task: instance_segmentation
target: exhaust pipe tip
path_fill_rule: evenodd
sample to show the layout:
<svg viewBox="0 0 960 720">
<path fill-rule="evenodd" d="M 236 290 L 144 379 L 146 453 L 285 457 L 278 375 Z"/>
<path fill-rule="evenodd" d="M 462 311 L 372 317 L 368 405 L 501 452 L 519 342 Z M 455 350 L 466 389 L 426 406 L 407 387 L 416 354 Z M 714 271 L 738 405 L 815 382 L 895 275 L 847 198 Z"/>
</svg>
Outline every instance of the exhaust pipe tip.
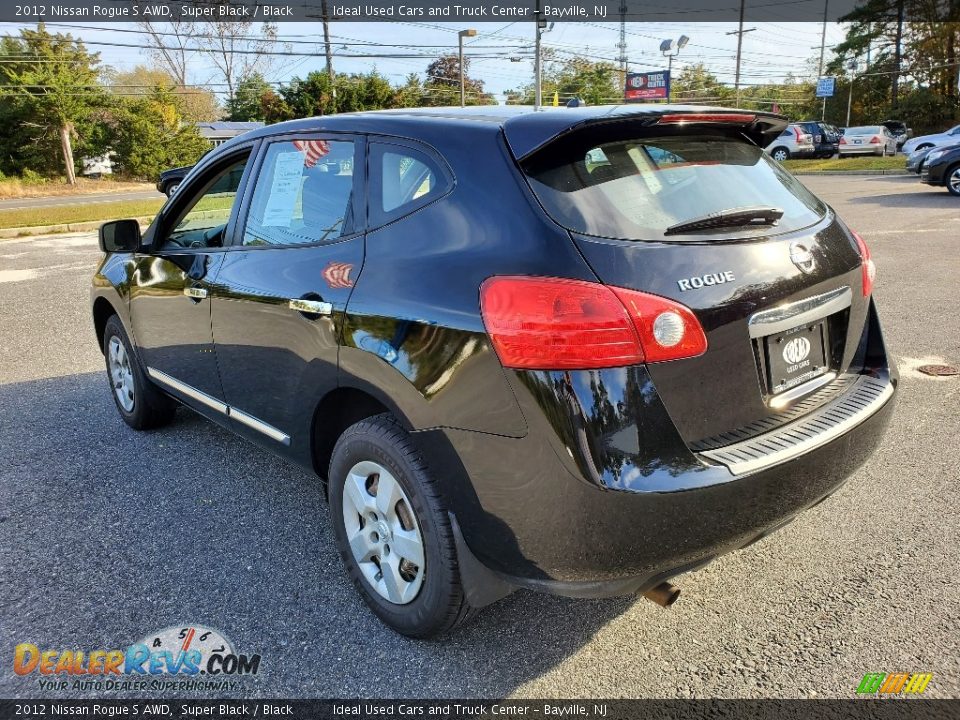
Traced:
<svg viewBox="0 0 960 720">
<path fill-rule="evenodd" d="M 667 582 L 663 582 L 656 586 L 642 593 L 643 597 L 665 608 L 669 607 L 676 602 L 680 595 L 680 589 Z"/>
</svg>

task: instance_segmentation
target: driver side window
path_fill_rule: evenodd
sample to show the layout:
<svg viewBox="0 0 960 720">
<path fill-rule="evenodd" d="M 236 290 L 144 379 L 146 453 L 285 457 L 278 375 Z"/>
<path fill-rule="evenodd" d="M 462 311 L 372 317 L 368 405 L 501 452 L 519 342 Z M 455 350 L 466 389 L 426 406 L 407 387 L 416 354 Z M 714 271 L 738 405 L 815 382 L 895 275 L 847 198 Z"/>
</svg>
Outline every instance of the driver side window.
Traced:
<svg viewBox="0 0 960 720">
<path fill-rule="evenodd" d="M 223 245 L 224 235 L 241 182 L 248 159 L 245 158 L 231 164 L 213 177 L 206 185 L 205 189 L 195 197 L 181 214 L 163 243 L 162 249 L 181 248 L 202 248 L 219 247 Z"/>
</svg>

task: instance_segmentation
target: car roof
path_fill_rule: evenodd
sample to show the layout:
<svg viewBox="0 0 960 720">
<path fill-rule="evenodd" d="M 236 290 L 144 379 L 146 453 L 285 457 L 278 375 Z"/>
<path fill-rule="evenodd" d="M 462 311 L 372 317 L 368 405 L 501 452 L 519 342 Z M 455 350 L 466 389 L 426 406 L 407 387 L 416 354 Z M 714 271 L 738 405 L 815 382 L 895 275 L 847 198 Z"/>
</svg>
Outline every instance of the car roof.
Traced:
<svg viewBox="0 0 960 720">
<path fill-rule="evenodd" d="M 258 138 L 288 133 L 319 131 L 373 133 L 416 137 L 418 129 L 427 124 L 433 128 L 433 134 L 440 130 L 462 141 L 464 134 L 471 132 L 503 131 L 516 157 L 522 158 L 559 136 L 588 124 L 611 122 L 680 113 L 727 114 L 748 113 L 758 118 L 749 133 L 756 140 L 777 135 L 788 122 L 783 116 L 767 112 L 716 107 L 666 104 L 627 104 L 623 105 L 584 106 L 572 108 L 550 107 L 535 110 L 532 106 L 504 105 L 394 109 L 340 114 L 287 121 L 248 132 L 220 147 L 225 147 Z"/>
</svg>

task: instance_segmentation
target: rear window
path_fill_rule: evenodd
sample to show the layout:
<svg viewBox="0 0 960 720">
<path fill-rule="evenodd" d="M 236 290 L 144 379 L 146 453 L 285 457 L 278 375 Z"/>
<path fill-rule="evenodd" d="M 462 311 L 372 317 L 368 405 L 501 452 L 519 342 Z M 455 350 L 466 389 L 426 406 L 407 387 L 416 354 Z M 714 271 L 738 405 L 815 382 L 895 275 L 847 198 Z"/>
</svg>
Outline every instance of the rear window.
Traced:
<svg viewBox="0 0 960 720">
<path fill-rule="evenodd" d="M 560 225 L 583 234 L 630 240 L 707 240 L 718 237 L 739 238 L 791 231 L 812 225 L 824 217 L 827 208 L 800 183 L 758 147 L 739 137 L 716 134 L 659 130 L 661 135 L 612 139 L 583 132 L 555 142 L 523 164 L 534 191 L 547 213 Z M 784 212 L 776 227 L 736 227 L 667 235 L 667 228 L 714 213 L 754 207 L 776 208 Z"/>
<path fill-rule="evenodd" d="M 860 126 L 856 127 L 851 127 L 846 129 L 846 135 L 857 135 L 878 134 L 882 133 L 883 128 L 879 126 Z"/>
</svg>

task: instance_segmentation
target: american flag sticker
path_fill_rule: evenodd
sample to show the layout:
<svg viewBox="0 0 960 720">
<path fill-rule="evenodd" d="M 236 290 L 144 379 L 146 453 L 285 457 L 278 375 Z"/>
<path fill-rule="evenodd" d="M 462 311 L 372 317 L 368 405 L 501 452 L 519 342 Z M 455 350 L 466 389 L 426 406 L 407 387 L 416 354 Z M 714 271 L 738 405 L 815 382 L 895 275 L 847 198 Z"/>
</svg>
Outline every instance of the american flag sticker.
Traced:
<svg viewBox="0 0 960 720">
<path fill-rule="evenodd" d="M 330 147 L 328 142 L 324 140 L 295 140 L 293 143 L 294 147 L 305 154 L 304 165 L 307 168 L 313 168 L 319 160 L 326 156 L 330 151 Z"/>
</svg>

